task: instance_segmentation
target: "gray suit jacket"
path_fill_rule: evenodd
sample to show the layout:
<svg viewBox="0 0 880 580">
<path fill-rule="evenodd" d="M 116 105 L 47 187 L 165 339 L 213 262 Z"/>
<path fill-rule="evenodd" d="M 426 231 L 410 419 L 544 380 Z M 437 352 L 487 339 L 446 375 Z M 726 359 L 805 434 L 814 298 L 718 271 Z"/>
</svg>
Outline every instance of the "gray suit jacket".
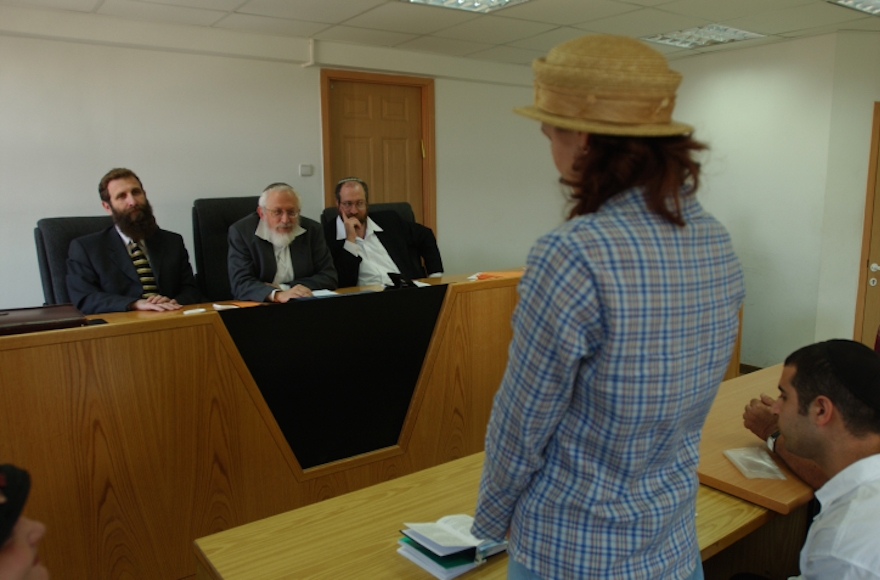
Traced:
<svg viewBox="0 0 880 580">
<path fill-rule="evenodd" d="M 271 284 L 277 271 L 274 249 L 271 243 L 256 236 L 255 232 L 260 218 L 255 212 L 230 226 L 228 232 L 229 249 L 228 256 L 228 268 L 232 292 L 235 300 L 264 301 L 273 289 L 266 284 Z M 317 222 L 301 216 L 298 223 L 307 232 L 296 237 L 289 247 L 295 278 L 290 285 L 302 284 L 312 290 L 321 289 L 334 290 L 337 286 L 337 274 L 321 228 Z"/>
<path fill-rule="evenodd" d="M 70 244 L 67 265 L 67 279 L 68 293 L 73 304 L 85 314 L 125 311 L 128 305 L 142 296 L 143 288 L 127 250 L 114 226 L 102 231 L 75 239 Z M 201 302 L 203 298 L 196 285 L 182 237 L 178 234 L 160 229 L 145 241 L 151 268 L 155 276 L 159 294 L 176 300 L 183 305 Z"/>
</svg>

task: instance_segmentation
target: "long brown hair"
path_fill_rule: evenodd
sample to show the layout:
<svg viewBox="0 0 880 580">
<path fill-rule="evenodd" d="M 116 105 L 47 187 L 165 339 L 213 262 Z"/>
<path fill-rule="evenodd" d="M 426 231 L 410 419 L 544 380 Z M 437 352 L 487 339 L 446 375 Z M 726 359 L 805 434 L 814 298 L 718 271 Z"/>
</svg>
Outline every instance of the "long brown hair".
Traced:
<svg viewBox="0 0 880 580">
<path fill-rule="evenodd" d="M 685 183 L 689 186 L 686 195 L 692 195 L 698 189 L 700 163 L 693 159 L 694 153 L 707 149 L 706 145 L 694 140 L 690 136 L 656 137 L 632 137 L 590 134 L 586 153 L 575 162 L 574 169 L 584 175 L 579 183 L 562 182 L 574 188 L 570 199 L 574 204 L 568 219 L 578 216 L 595 212 L 611 197 L 630 188 L 640 186 L 644 188 L 644 198 L 648 208 L 672 223 L 681 226 L 685 225 L 681 212 L 680 194 Z"/>
</svg>

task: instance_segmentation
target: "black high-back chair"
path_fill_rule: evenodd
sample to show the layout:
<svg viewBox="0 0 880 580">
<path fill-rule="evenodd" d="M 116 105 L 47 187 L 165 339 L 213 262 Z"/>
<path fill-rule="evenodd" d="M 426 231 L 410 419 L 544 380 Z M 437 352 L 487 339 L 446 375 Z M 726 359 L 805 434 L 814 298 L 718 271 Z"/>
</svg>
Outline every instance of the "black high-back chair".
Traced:
<svg viewBox="0 0 880 580">
<path fill-rule="evenodd" d="M 194 201 L 192 213 L 196 275 L 196 281 L 203 295 L 210 301 L 228 300 L 233 298 L 229 281 L 227 260 L 228 250 L 228 229 L 230 225 L 256 211 L 259 195 L 245 197 L 213 198 L 198 199 Z"/>
<path fill-rule="evenodd" d="M 390 202 L 386 203 L 381 203 L 369 204 L 369 212 L 392 211 L 397 212 L 404 221 L 415 222 L 414 213 L 411 206 L 408 202 Z M 338 214 L 338 210 L 336 206 L 326 207 L 322 212 L 321 217 L 322 226 L 335 219 Z"/>
<path fill-rule="evenodd" d="M 45 304 L 60 304 L 70 302 L 66 285 L 66 264 L 70 242 L 76 238 L 103 230 L 112 225 L 111 215 L 100 216 L 44 218 L 38 221 L 34 231 L 35 241 Z"/>
</svg>

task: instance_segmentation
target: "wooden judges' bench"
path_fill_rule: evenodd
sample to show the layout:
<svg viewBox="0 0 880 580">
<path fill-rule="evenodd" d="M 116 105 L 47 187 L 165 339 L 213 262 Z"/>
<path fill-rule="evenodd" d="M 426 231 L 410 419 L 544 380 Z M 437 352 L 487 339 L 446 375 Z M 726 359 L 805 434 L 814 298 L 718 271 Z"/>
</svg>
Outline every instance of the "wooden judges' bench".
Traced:
<svg viewBox="0 0 880 580">
<path fill-rule="evenodd" d="M 381 355 L 391 335 L 380 340 L 367 333 L 357 341 L 329 340 L 318 354 L 302 355 L 303 345 L 309 345 L 310 327 L 301 323 L 316 308 L 327 314 L 333 305 L 379 304 L 378 310 L 391 309 L 383 320 L 396 320 L 393 304 L 423 290 L 402 290 L 399 298 L 373 298 L 368 294 L 252 308 L 255 317 L 274 330 L 249 334 L 248 313 L 217 313 L 208 304 L 206 313 L 124 313 L 98 316 L 108 324 L 0 338 L 0 459 L 29 468 L 34 482 L 25 514 L 45 522 L 49 530 L 40 548 L 41 558 L 56 575 L 67 578 L 181 579 L 195 574 L 191 543 L 198 538 L 480 452 L 493 397 L 505 367 L 518 275 L 468 282 L 457 276 L 430 281 L 447 285 L 402 417 L 398 438 L 383 448 L 304 468 L 290 445 L 313 445 L 296 430 L 303 415 L 269 407 L 256 377 L 273 368 L 287 369 L 296 392 L 326 394 L 319 404 L 346 406 L 337 393 L 319 383 L 297 384 L 301 368 L 347 368 L 346 353 L 358 348 Z M 313 463 L 346 447 L 345 437 L 315 437 L 321 449 L 307 449 Z M 248 369 L 239 346 L 251 361 L 258 360 L 264 343 L 274 357 Z M 360 369 L 351 368 L 351 393 L 360 392 Z M 277 385 L 265 391 L 269 400 L 287 401 Z M 339 326 L 336 337 L 346 337 L 346 326 Z M 730 366 L 738 369 L 738 350 Z M 283 380 L 278 372 L 265 380 Z M 279 321 L 265 322 L 267 312 Z M 227 328 L 223 316 L 236 323 Z"/>
</svg>

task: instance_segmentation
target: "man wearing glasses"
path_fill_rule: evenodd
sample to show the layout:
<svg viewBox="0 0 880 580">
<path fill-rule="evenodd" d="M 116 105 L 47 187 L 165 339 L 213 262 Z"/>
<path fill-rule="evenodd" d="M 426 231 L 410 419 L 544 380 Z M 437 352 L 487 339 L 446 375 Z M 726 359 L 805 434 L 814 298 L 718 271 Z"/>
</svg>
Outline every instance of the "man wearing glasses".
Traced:
<svg viewBox="0 0 880 580">
<path fill-rule="evenodd" d="M 404 220 L 395 211 L 377 211 L 368 216 L 367 183 L 355 177 L 341 179 L 335 189 L 338 212 L 336 220 L 325 223 L 325 234 L 339 277 L 339 287 L 361 285 L 391 285 L 390 273 L 399 273 L 411 279 L 442 275 L 443 265 L 433 232 L 425 226 Z"/>
<path fill-rule="evenodd" d="M 292 187 L 284 183 L 274 183 L 266 187 L 259 199 L 257 211 L 230 226 L 228 234 L 229 247 L 228 267 L 233 296 L 239 300 L 285 303 L 291 299 L 311 296 L 313 290 L 322 289 L 334 290 L 337 286 L 337 274 L 319 224 L 300 215 L 300 200 Z"/>
</svg>

